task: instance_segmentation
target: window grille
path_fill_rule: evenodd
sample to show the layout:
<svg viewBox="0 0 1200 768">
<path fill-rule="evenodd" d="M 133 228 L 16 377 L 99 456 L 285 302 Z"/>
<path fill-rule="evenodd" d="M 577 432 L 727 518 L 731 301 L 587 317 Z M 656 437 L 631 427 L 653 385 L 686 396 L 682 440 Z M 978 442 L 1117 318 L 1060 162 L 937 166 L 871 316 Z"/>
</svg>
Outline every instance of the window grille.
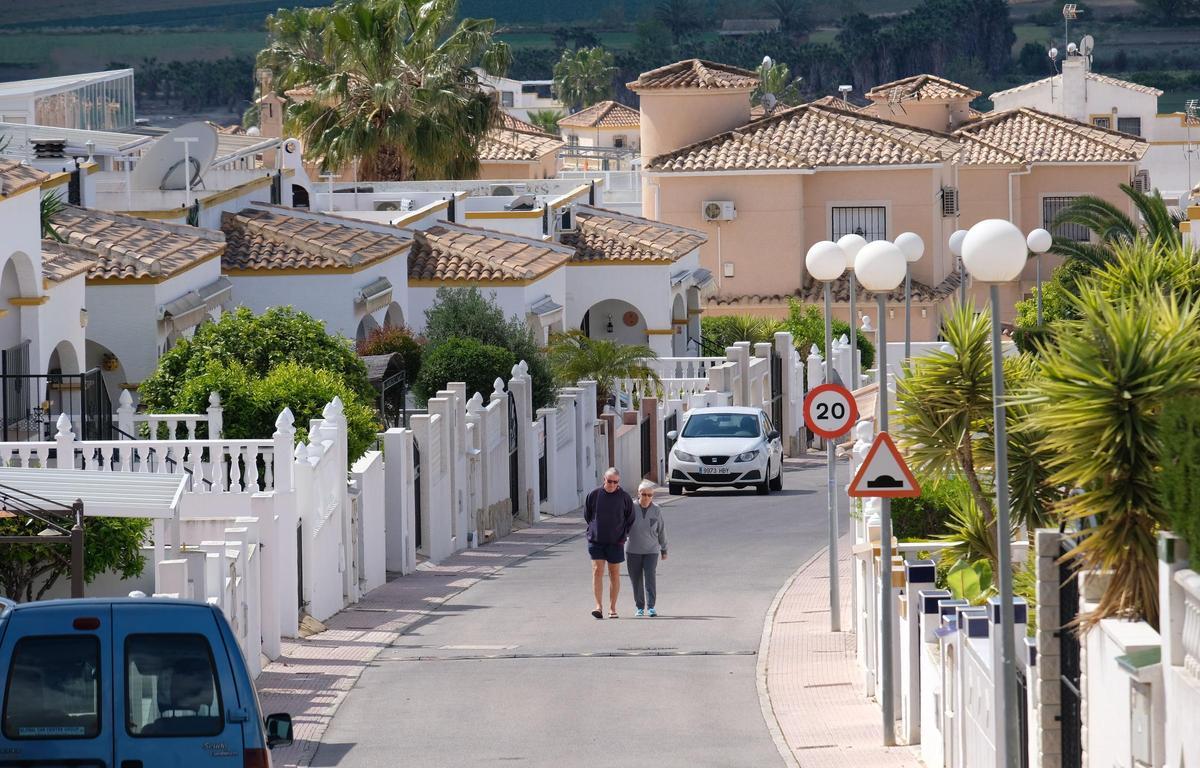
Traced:
<svg viewBox="0 0 1200 768">
<path fill-rule="evenodd" d="M 943 217 L 953 217 L 959 213 L 959 198 L 958 189 L 953 187 L 942 187 L 942 213 Z"/>
<path fill-rule="evenodd" d="M 1093 126 L 1104 129 L 1111 129 L 1111 118 L 1106 116 L 1104 117 L 1093 117 L 1091 121 Z"/>
<path fill-rule="evenodd" d="M 1056 226 L 1052 223 L 1060 213 L 1071 205 L 1078 198 L 1073 196 L 1063 196 L 1059 197 L 1047 197 L 1043 199 L 1043 226 L 1055 236 L 1079 242 L 1087 242 L 1090 238 L 1090 231 L 1082 225 L 1065 223 Z"/>
<path fill-rule="evenodd" d="M 1140 117 L 1119 117 L 1117 120 L 1117 129 L 1119 132 L 1135 136 L 1141 136 L 1141 122 Z"/>
<path fill-rule="evenodd" d="M 844 235 L 853 233 L 858 234 L 869 242 L 886 238 L 886 209 L 882 206 L 868 206 L 864 207 L 833 207 L 831 213 L 831 239 L 835 241 Z"/>
</svg>

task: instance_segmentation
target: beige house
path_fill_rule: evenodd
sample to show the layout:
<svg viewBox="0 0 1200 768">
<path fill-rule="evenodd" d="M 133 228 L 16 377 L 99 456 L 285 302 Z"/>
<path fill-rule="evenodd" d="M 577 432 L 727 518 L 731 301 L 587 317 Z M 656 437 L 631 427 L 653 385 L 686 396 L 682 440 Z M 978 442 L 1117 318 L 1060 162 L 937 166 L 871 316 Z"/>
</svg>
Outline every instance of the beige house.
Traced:
<svg viewBox="0 0 1200 768">
<path fill-rule="evenodd" d="M 563 140 L 570 146 L 637 150 L 640 146 L 640 111 L 614 101 L 609 100 L 600 102 L 557 121 Z"/>
<path fill-rule="evenodd" d="M 814 284 L 804 271 L 804 254 L 814 242 L 856 232 L 869 239 L 893 239 L 904 230 L 918 233 L 927 245 L 924 258 L 913 266 L 915 305 L 913 327 L 917 340 L 936 338 L 941 305 L 958 292 L 958 264 L 946 245 L 950 233 L 986 218 L 1007 218 L 1026 231 L 1049 224 L 1062 207 L 1081 194 L 1098 194 L 1128 210 L 1129 204 L 1116 185 L 1132 180 L 1146 145 L 1142 140 L 1026 109 L 975 118 L 968 104 L 979 92 L 943 79 L 924 76 L 882 85 L 870 92 L 871 104 L 858 110 L 831 99 L 793 107 L 749 123 L 749 95 L 757 81 L 751 72 L 693 59 L 646 73 L 629 86 L 642 97 L 643 213 L 648 217 L 701 230 L 710 236 L 701 250 L 701 266 L 717 275 L 717 291 L 709 306 L 717 313 L 748 313 L 783 316 L 789 297 L 815 298 Z M 1002 317 L 1012 319 L 1014 301 L 1033 289 L 1032 268 L 1006 291 Z M 878 322 L 869 296 L 860 294 L 860 310 Z M 888 332 L 903 336 L 902 323 L 891 323 Z M 847 305 L 840 302 L 837 311 L 847 318 Z"/>
</svg>

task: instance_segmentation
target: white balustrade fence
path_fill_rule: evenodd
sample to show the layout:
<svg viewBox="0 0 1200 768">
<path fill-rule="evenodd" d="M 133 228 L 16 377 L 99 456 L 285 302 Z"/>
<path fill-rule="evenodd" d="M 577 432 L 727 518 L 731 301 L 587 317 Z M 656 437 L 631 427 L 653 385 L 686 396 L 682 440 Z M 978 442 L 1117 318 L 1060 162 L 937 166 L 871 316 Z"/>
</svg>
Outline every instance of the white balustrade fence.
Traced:
<svg viewBox="0 0 1200 768">
<path fill-rule="evenodd" d="M 169 414 L 135 413 L 131 392 L 126 388 L 120 393 L 117 414 L 117 426 L 120 436 L 126 439 L 136 439 L 140 437 L 156 439 L 165 431 L 165 438 L 174 440 L 178 438 L 195 440 L 198 426 L 205 426 L 208 438 L 221 438 L 223 431 L 223 407 L 218 393 L 214 391 L 209 394 L 209 405 L 204 414 Z M 144 431 L 141 425 L 145 425 Z"/>
</svg>

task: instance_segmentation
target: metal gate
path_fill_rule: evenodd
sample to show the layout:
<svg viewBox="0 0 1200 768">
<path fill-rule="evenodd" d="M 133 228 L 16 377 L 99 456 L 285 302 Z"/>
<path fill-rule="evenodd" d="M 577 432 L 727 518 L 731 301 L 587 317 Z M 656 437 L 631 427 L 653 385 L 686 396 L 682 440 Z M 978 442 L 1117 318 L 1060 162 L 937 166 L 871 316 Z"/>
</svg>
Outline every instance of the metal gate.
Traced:
<svg viewBox="0 0 1200 768">
<path fill-rule="evenodd" d="M 548 448 L 547 425 L 546 416 L 541 416 L 542 428 L 542 442 L 538 465 L 539 481 L 539 501 L 545 501 L 548 497 L 548 478 L 547 474 L 548 460 Z"/>
<path fill-rule="evenodd" d="M 1026 668 L 1016 664 L 1016 678 L 1017 706 L 1019 737 L 1019 767 L 1028 768 L 1029 764 L 1029 724 L 1028 701 L 1028 684 Z"/>
<path fill-rule="evenodd" d="M 676 441 L 669 436 L 669 432 L 678 432 L 678 412 L 673 412 L 664 419 L 664 437 L 665 441 L 664 452 L 664 456 L 669 456 L 674 444 Z"/>
<path fill-rule="evenodd" d="M 1073 558 L 1064 557 L 1075 547 L 1075 540 L 1064 536 L 1061 542 L 1059 572 L 1060 623 L 1057 634 L 1060 648 L 1060 679 L 1061 701 L 1060 717 L 1062 752 L 1062 768 L 1081 768 L 1082 748 L 1081 733 L 1082 721 L 1080 683 L 1081 679 L 1080 656 L 1080 642 L 1073 624 L 1078 614 L 1079 602 L 1078 582 L 1076 577 L 1077 569 Z"/>
<path fill-rule="evenodd" d="M 421 477 L 422 471 L 419 445 L 414 436 L 413 445 L 413 465 L 414 487 L 414 533 L 415 547 L 419 549 L 422 545 L 422 506 Z"/>
<path fill-rule="evenodd" d="M 770 357 L 770 388 L 771 416 L 772 426 L 777 430 L 782 430 L 783 402 L 783 359 L 772 345 Z"/>
<path fill-rule="evenodd" d="M 519 439 L 517 410 L 513 393 L 508 392 L 508 439 L 509 473 L 509 488 L 512 514 L 516 516 L 519 511 L 520 484 L 519 479 L 519 456 L 518 451 Z"/>
<path fill-rule="evenodd" d="M 647 418 L 642 420 L 640 425 L 641 465 L 641 477 L 644 479 L 650 474 L 653 464 L 651 433 L 652 424 L 651 420 Z"/>
</svg>

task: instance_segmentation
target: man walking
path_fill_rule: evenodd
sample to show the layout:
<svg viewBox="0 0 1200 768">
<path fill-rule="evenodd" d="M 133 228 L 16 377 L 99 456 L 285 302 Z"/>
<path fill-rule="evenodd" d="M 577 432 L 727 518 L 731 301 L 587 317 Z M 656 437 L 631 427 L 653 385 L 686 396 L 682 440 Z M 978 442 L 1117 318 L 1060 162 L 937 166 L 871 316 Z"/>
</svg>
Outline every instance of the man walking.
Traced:
<svg viewBox="0 0 1200 768">
<path fill-rule="evenodd" d="M 628 493 L 620 487 L 620 473 L 614 466 L 604 472 L 604 484 L 587 495 L 585 503 L 585 519 L 587 526 L 588 551 L 592 562 L 595 609 L 591 612 L 595 619 L 603 618 L 602 606 L 604 573 L 606 563 L 609 578 L 610 592 L 609 618 L 618 618 L 616 606 L 620 582 L 620 565 L 624 560 L 624 542 L 635 520 L 632 500 Z"/>
</svg>

